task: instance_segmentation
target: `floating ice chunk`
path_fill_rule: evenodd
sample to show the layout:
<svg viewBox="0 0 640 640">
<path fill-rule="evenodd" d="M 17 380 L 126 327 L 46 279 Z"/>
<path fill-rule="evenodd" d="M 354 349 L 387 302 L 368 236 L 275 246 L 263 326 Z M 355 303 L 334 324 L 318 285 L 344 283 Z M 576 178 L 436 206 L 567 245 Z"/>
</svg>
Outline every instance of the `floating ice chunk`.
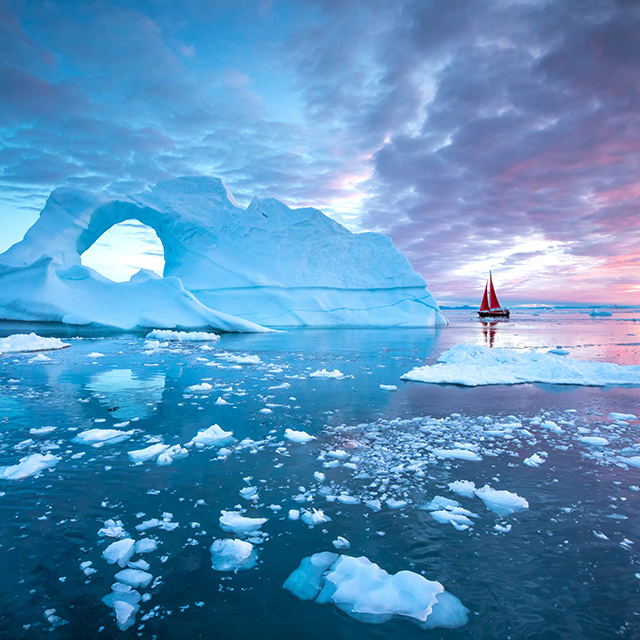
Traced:
<svg viewBox="0 0 640 640">
<path fill-rule="evenodd" d="M 340 536 L 331 542 L 336 549 L 343 549 L 350 548 L 351 546 L 350 542 L 345 538 Z"/>
<path fill-rule="evenodd" d="M 164 330 L 155 330 L 147 334 L 147 339 L 155 340 L 186 342 L 216 341 L 220 339 L 220 336 L 216 334 L 208 332 L 191 332 Z"/>
<path fill-rule="evenodd" d="M 147 572 L 150 567 L 149 563 L 142 559 L 140 559 L 136 561 L 129 561 L 126 565 L 130 568 L 139 569 Z"/>
<path fill-rule="evenodd" d="M 300 517 L 300 511 L 295 509 L 291 509 L 290 511 L 289 509 L 288 516 L 289 520 L 295 521 L 299 519 Z"/>
<path fill-rule="evenodd" d="M 45 435 L 53 432 L 58 428 L 54 426 L 42 426 L 44 427 L 36 428 L 31 428 L 29 431 L 30 435 Z"/>
<path fill-rule="evenodd" d="M 304 431 L 298 431 L 288 428 L 285 430 L 284 437 L 293 442 L 304 444 L 316 439 L 315 436 L 312 436 Z"/>
<path fill-rule="evenodd" d="M 559 346 L 558 347 L 548 350 L 547 353 L 552 354 L 554 354 L 560 356 L 565 356 L 569 354 L 569 350 L 563 348 Z"/>
<path fill-rule="evenodd" d="M 562 428 L 555 422 L 551 420 L 545 420 L 539 425 L 542 427 L 548 429 L 553 432 L 556 433 L 562 433 Z"/>
<path fill-rule="evenodd" d="M 330 371 L 323 369 L 315 371 L 309 374 L 309 378 L 321 378 L 340 379 L 345 377 L 343 373 L 337 369 Z"/>
<path fill-rule="evenodd" d="M 122 538 L 128 535 L 124 528 L 123 523 L 119 520 L 107 519 L 104 524 L 105 526 L 98 531 L 98 535 L 104 537 L 118 538 Z"/>
<path fill-rule="evenodd" d="M 132 569 L 128 568 L 116 573 L 115 578 L 118 582 L 133 588 L 144 588 L 149 585 L 154 576 L 147 572 L 137 569 Z"/>
<path fill-rule="evenodd" d="M 380 511 L 382 507 L 380 499 L 375 498 L 377 499 L 373 499 L 365 500 L 364 503 L 366 506 L 374 511 Z"/>
<path fill-rule="evenodd" d="M 136 541 L 134 551 L 136 554 L 140 554 L 152 552 L 157 549 L 157 542 L 150 538 L 144 538 Z"/>
<path fill-rule="evenodd" d="M 283 383 L 279 385 L 273 386 L 268 387 L 268 390 L 275 390 L 288 389 L 291 387 L 290 383 L 286 382 Z"/>
<path fill-rule="evenodd" d="M 214 388 L 211 384 L 206 382 L 202 382 L 204 383 L 192 385 L 187 387 L 187 391 L 195 393 L 202 393 L 209 392 Z"/>
<path fill-rule="evenodd" d="M 452 348 L 439 356 L 437 364 L 415 368 L 402 376 L 401 379 L 430 383 L 472 386 L 500 384 L 544 383 L 555 384 L 597 386 L 612 385 L 640 385 L 640 366 L 590 361 L 577 361 L 563 356 L 533 351 L 526 352 L 508 349 L 491 348 L 463 343 Z"/>
<path fill-rule="evenodd" d="M 390 391 L 397 391 L 397 386 L 395 385 L 390 385 L 380 384 L 379 387 L 381 390 Z"/>
<path fill-rule="evenodd" d="M 99 352 L 94 352 L 87 354 L 86 357 L 94 359 L 104 357 L 104 354 Z"/>
<path fill-rule="evenodd" d="M 619 460 L 624 463 L 631 466 L 640 468 L 640 456 L 633 456 L 631 457 L 620 457 Z"/>
<path fill-rule="evenodd" d="M 117 563 L 120 567 L 124 568 L 127 564 L 135 552 L 135 541 L 129 537 L 112 543 L 104 549 L 102 556 L 107 562 L 109 564 Z"/>
<path fill-rule="evenodd" d="M 256 553 L 252 544 L 243 540 L 231 539 L 215 539 L 210 548 L 212 563 L 212 568 L 217 571 L 232 571 L 247 570 L 256 566 L 257 562 Z"/>
<path fill-rule="evenodd" d="M 41 353 L 40 353 L 35 356 L 29 359 L 28 363 L 47 362 L 51 361 L 51 358 Z"/>
<path fill-rule="evenodd" d="M 169 448 L 169 445 L 157 443 L 143 449 L 130 451 L 127 453 L 133 462 L 144 462 L 156 458 L 167 449 Z"/>
<path fill-rule="evenodd" d="M 486 506 L 500 516 L 506 516 L 511 514 L 528 508 L 529 504 L 527 500 L 510 491 L 492 489 L 488 484 L 483 487 L 476 490 L 476 495 L 484 502 Z"/>
<path fill-rule="evenodd" d="M 408 504 L 409 503 L 405 500 L 397 500 L 392 498 L 388 498 L 385 502 L 386 502 L 387 506 L 392 509 L 397 509 L 402 508 Z"/>
<path fill-rule="evenodd" d="M 635 414 L 627 414 L 621 413 L 613 412 L 609 414 L 609 418 L 615 421 L 634 421 L 638 419 Z"/>
<path fill-rule="evenodd" d="M 328 516 L 321 510 L 314 508 L 311 510 L 303 510 L 301 514 L 301 518 L 303 522 L 311 526 L 331 521 L 331 518 Z"/>
<path fill-rule="evenodd" d="M 609 442 L 606 438 L 593 436 L 586 436 L 588 437 L 583 437 L 579 440 L 584 444 L 595 446 L 605 446 L 609 444 Z"/>
<path fill-rule="evenodd" d="M 473 521 L 464 514 L 456 514 L 447 510 L 440 510 L 436 511 L 432 511 L 431 514 L 432 518 L 438 522 L 446 524 L 449 523 L 458 530 L 465 530 L 469 528 L 469 526 L 473 525 Z"/>
<path fill-rule="evenodd" d="M 432 454 L 441 459 L 458 459 L 472 461 L 481 461 L 482 457 L 472 451 L 465 449 L 432 449 Z"/>
<path fill-rule="evenodd" d="M 501 533 L 507 533 L 511 531 L 513 525 L 509 524 L 503 525 L 497 523 L 493 526 L 495 530 Z"/>
<path fill-rule="evenodd" d="M 246 355 L 224 354 L 219 354 L 219 357 L 225 360 L 226 362 L 236 364 L 261 364 L 262 362 L 259 356 L 255 355 Z"/>
<path fill-rule="evenodd" d="M 608 317 L 612 316 L 612 313 L 608 311 L 604 310 L 598 310 L 594 309 L 589 312 L 589 316 L 596 317 Z"/>
<path fill-rule="evenodd" d="M 214 404 L 220 406 L 226 406 L 231 404 L 223 398 L 219 396 Z"/>
<path fill-rule="evenodd" d="M 258 500 L 258 487 L 245 487 L 239 491 L 240 495 L 247 500 L 256 501 Z"/>
<path fill-rule="evenodd" d="M 47 338 L 38 336 L 34 333 L 29 334 L 14 334 L 4 338 L 0 338 L 0 354 L 28 352 L 63 349 L 71 345 L 57 338 Z"/>
<path fill-rule="evenodd" d="M 324 481 L 326 478 L 325 474 L 321 472 L 317 471 L 313 474 L 315 479 L 319 482 L 324 482 Z"/>
<path fill-rule="evenodd" d="M 446 592 L 440 583 L 431 581 L 411 571 L 402 571 L 391 575 L 364 557 L 357 558 L 325 552 L 303 559 L 299 567 L 292 573 L 284 584 L 284 588 L 303 600 L 315 600 L 319 603 L 331 602 L 351 616 L 365 622 L 382 623 L 396 616 L 408 618 L 427 628 L 438 626 L 446 628 L 457 628 L 466 624 L 468 611 L 457 598 Z"/>
<path fill-rule="evenodd" d="M 8 466 L 0 466 L 0 479 L 19 480 L 42 473 L 45 469 L 54 467 L 61 459 L 51 454 L 44 454 L 36 453 L 19 459 L 19 464 Z"/>
<path fill-rule="evenodd" d="M 95 446 L 101 446 L 105 444 L 116 444 L 129 438 L 134 432 L 133 430 L 127 431 L 120 431 L 113 429 L 104 429 L 94 428 L 78 433 L 73 439 L 73 441 L 82 444 L 87 444 Z"/>
<path fill-rule="evenodd" d="M 337 499 L 340 503 L 347 505 L 353 505 L 360 504 L 361 500 L 357 497 L 347 494 L 343 493 L 338 496 Z"/>
<path fill-rule="evenodd" d="M 199 448 L 219 446 L 229 443 L 233 440 L 233 431 L 225 432 L 216 424 L 208 428 L 199 432 L 186 446 L 190 446 L 195 445 Z"/>
<path fill-rule="evenodd" d="M 531 456 L 523 460 L 523 464 L 532 467 L 538 467 L 543 464 L 546 460 L 548 454 L 544 451 L 540 451 L 531 455 Z"/>
<path fill-rule="evenodd" d="M 460 480 L 449 483 L 449 489 L 458 495 L 465 497 L 471 498 L 475 497 L 475 492 L 476 488 L 473 482 L 464 480 Z"/>
<path fill-rule="evenodd" d="M 256 532 L 267 522 L 267 518 L 253 518 L 242 516 L 239 511 L 227 511 L 223 510 L 219 519 L 220 526 L 225 531 L 230 531 L 235 533 L 244 534 Z"/>
<path fill-rule="evenodd" d="M 164 466 L 172 464 L 173 460 L 180 459 L 187 457 L 189 454 L 188 450 L 184 448 L 178 444 L 177 444 L 170 447 L 164 451 L 157 457 L 156 464 L 159 466 Z"/>
</svg>

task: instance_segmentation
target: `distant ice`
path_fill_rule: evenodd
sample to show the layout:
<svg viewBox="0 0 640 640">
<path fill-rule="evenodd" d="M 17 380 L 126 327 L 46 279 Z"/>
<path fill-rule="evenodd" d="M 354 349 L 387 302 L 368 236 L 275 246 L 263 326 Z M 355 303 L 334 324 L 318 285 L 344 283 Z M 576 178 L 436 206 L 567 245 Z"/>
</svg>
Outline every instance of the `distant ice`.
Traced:
<svg viewBox="0 0 640 640">
<path fill-rule="evenodd" d="M 326 369 L 320 369 L 322 370 L 317 370 L 309 374 L 309 378 L 321 378 L 340 379 L 344 377 L 343 373 L 337 369 L 330 371 Z"/>
<path fill-rule="evenodd" d="M 190 332 L 167 330 L 161 330 L 157 329 L 147 334 L 147 339 L 168 341 L 187 342 L 211 342 L 219 340 L 220 336 L 214 333 L 194 331 Z"/>
<path fill-rule="evenodd" d="M 0 354 L 41 351 L 50 350 L 58 350 L 71 346 L 57 338 L 40 337 L 34 333 L 29 334 L 14 334 L 4 338 L 0 338 Z"/>
<path fill-rule="evenodd" d="M 474 386 L 503 384 L 542 383 L 570 385 L 600 386 L 611 385 L 640 385 L 640 365 L 620 365 L 612 363 L 589 361 L 579 361 L 552 354 L 533 351 L 524 352 L 515 350 L 485 347 L 463 343 L 452 348 L 441 355 L 435 365 L 418 367 L 401 376 L 402 379 L 428 383 Z"/>
<path fill-rule="evenodd" d="M 440 583 L 431 581 L 416 573 L 404 570 L 394 574 L 389 574 L 365 557 L 355 557 L 324 552 L 304 558 L 298 568 L 286 580 L 284 587 L 302 600 L 314 600 L 319 603 L 331 602 L 352 617 L 367 623 L 383 623 L 397 616 L 408 619 L 427 629 L 439 627 L 455 629 L 464 626 L 468 620 L 468 611 L 456 597 L 446 592 Z"/>
</svg>

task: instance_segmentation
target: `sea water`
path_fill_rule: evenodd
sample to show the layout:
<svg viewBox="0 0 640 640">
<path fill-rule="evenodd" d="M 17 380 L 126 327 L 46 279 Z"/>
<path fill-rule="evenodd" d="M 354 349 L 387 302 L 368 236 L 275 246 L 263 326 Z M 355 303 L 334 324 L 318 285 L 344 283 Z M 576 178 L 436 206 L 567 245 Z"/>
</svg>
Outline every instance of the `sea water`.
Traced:
<svg viewBox="0 0 640 640">
<path fill-rule="evenodd" d="M 12 638 L 399 638 L 640 638 L 640 468 L 631 464 L 640 450 L 640 390 L 636 387 L 588 387 L 530 384 L 468 388 L 401 381 L 400 376 L 415 367 L 434 363 L 439 354 L 462 342 L 502 348 L 568 351 L 570 359 L 640 364 L 640 311 L 619 309 L 609 317 L 592 317 L 582 310 L 515 312 L 509 322 L 481 323 L 468 311 L 449 312 L 450 327 L 439 329 L 316 329 L 256 335 L 225 334 L 216 343 L 147 341 L 144 335 L 85 335 L 39 326 L 38 335 L 58 335 L 72 346 L 39 360 L 28 354 L 3 356 L 0 362 L 0 467 L 37 455 L 57 460 L 34 475 L 0 481 L 0 637 Z M 305 558 L 324 552 L 365 558 L 391 575 L 407 570 L 440 584 L 469 610 L 467 623 L 457 629 L 423 629 L 405 615 L 377 623 L 331 604 L 301 599 L 282 586 Z M 108 597 L 115 583 L 120 592 L 133 584 L 141 597 L 132 623 L 122 632 Z M 114 541 L 143 540 L 134 556 L 129 542 L 104 552 Z M 100 439 L 106 430 L 119 432 L 120 437 Z M 17 332 L 15 326 L 6 326 L 2 336 Z M 212 547 L 225 553 L 212 558 Z"/>
</svg>

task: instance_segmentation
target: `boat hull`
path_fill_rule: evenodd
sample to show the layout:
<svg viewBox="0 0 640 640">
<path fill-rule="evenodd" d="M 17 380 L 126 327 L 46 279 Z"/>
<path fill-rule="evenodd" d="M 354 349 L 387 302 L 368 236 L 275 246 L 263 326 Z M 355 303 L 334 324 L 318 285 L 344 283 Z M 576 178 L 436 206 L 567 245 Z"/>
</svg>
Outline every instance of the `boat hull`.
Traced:
<svg viewBox="0 0 640 640">
<path fill-rule="evenodd" d="M 494 309 L 496 310 L 482 311 L 478 311 L 479 318 L 509 318 L 511 312 L 507 309 Z"/>
</svg>

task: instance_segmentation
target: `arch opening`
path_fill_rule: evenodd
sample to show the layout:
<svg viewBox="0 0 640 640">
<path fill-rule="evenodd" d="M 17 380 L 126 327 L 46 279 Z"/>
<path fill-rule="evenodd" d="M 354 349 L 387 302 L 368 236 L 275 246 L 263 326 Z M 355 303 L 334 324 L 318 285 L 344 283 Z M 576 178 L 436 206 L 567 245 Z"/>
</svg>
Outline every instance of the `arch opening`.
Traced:
<svg viewBox="0 0 640 640">
<path fill-rule="evenodd" d="M 91 268 L 110 280 L 117 282 L 127 281 L 141 269 L 150 270 L 162 277 L 165 264 L 164 248 L 160 239 L 152 228 L 135 219 L 129 219 L 112 226 L 97 239 L 81 256 L 82 265 Z"/>
</svg>

